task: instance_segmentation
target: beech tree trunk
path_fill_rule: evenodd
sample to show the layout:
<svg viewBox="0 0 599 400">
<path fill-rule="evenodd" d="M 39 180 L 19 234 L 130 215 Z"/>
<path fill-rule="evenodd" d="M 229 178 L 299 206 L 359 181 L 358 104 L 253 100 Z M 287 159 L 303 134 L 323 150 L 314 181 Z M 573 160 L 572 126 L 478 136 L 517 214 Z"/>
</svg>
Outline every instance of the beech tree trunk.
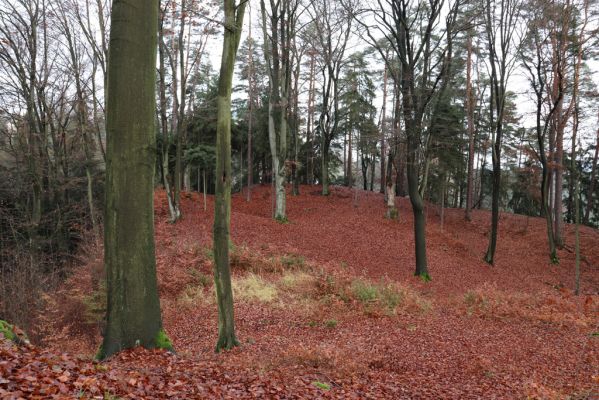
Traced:
<svg viewBox="0 0 599 400">
<path fill-rule="evenodd" d="M 232 170 L 231 161 L 231 99 L 232 83 L 235 61 L 240 39 L 246 5 L 245 1 L 236 6 L 235 0 L 224 0 L 225 21 L 222 57 L 218 87 L 217 110 L 216 176 L 215 199 L 215 216 L 213 229 L 214 251 L 214 275 L 218 309 L 218 338 L 216 346 L 217 353 L 223 349 L 230 349 L 240 344 L 236 337 L 234 322 L 233 295 L 232 291 L 229 254 Z"/>
<path fill-rule="evenodd" d="M 155 156 L 155 94 L 158 0 L 114 0 L 110 38 L 109 82 L 107 105 L 107 148 L 105 230 L 104 244 L 107 279 L 107 323 L 103 343 L 98 356 L 104 358 L 118 351 L 140 345 L 148 348 L 161 347 L 170 347 L 170 343 L 163 340 L 161 317 L 157 286 L 154 237 L 154 218 L 153 195 Z"/>
</svg>

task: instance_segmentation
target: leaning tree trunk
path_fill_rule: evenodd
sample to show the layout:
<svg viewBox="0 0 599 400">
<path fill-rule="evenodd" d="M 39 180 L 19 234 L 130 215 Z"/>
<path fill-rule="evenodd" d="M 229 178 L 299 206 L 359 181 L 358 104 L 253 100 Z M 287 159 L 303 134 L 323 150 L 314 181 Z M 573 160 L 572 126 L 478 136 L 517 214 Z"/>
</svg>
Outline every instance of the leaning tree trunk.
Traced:
<svg viewBox="0 0 599 400">
<path fill-rule="evenodd" d="M 232 81 L 236 55 L 239 43 L 245 9 L 247 2 L 242 2 L 237 8 L 234 0 L 225 0 L 225 25 L 222 58 L 218 87 L 217 110 L 216 176 L 215 201 L 215 216 L 213 229 L 214 251 L 214 275 L 218 309 L 218 338 L 216 346 L 217 352 L 223 349 L 230 349 L 240 344 L 235 335 L 233 301 L 229 257 L 231 190 L 232 169 L 231 164 L 231 101 Z"/>
<path fill-rule="evenodd" d="M 170 343 L 162 331 L 162 327 L 157 285 L 154 237 L 154 219 L 153 194 L 155 155 L 155 92 L 158 4 L 158 0 L 114 0 L 112 11 L 107 109 L 107 149 L 105 227 L 105 266 L 107 274 L 107 324 L 103 343 L 98 356 L 104 358 L 123 349 L 140 345 L 148 348 L 161 347 L 171 348 Z"/>
</svg>

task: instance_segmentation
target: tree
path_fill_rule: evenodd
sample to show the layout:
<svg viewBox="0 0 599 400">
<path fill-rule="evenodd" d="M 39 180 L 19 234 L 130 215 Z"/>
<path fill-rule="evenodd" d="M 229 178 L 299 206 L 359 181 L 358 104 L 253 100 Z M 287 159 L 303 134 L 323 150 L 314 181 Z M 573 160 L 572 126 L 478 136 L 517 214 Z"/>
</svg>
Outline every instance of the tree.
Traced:
<svg viewBox="0 0 599 400">
<path fill-rule="evenodd" d="M 314 34 L 315 50 L 318 54 L 320 63 L 319 67 L 321 76 L 321 92 L 322 98 L 317 128 L 321 138 L 320 146 L 321 158 L 321 172 L 322 194 L 329 195 L 329 167 L 331 144 L 338 134 L 341 117 L 339 99 L 341 93 L 340 74 L 345 61 L 345 53 L 351 32 L 353 3 L 349 0 L 344 7 L 331 0 L 323 0 L 318 2 L 312 2 L 312 16 L 314 23 Z"/>
<path fill-rule="evenodd" d="M 292 41 L 296 34 L 297 13 L 300 2 L 296 0 L 270 0 L 268 12 L 265 2 L 261 0 L 260 4 L 261 10 L 264 45 L 263 51 L 267 65 L 269 81 L 268 114 L 269 141 L 272 159 L 273 176 L 276 196 L 274 218 L 281 221 L 286 221 L 286 199 L 285 186 L 287 171 L 286 159 L 288 150 L 287 139 L 289 126 L 288 121 L 291 102 L 291 75 L 293 69 L 291 51 Z"/>
<path fill-rule="evenodd" d="M 465 219 L 469 222 L 471 219 L 471 209 L 473 208 L 474 198 L 474 158 L 476 133 L 474 123 L 474 113 L 475 101 L 473 97 L 472 84 L 472 34 L 470 30 L 467 33 L 467 50 L 466 81 L 466 100 L 467 128 L 469 137 L 467 178 L 467 190 L 465 212 Z"/>
<path fill-rule="evenodd" d="M 140 345 L 149 348 L 172 348 L 162 329 L 157 283 L 154 238 L 154 218 L 153 195 L 155 148 L 155 94 L 158 0 L 114 0 L 111 21 L 108 74 L 106 195 L 104 248 L 107 279 L 107 324 L 103 342 L 98 355 L 101 360 L 118 351 Z"/>
<path fill-rule="evenodd" d="M 501 156 L 507 87 L 508 81 L 517 59 L 514 50 L 518 47 L 516 31 L 519 24 L 521 13 L 521 0 L 504 0 L 498 5 L 490 0 L 486 0 L 485 6 L 484 19 L 488 50 L 488 62 L 490 69 L 491 89 L 489 107 L 489 116 L 492 132 L 492 163 L 493 167 L 492 184 L 492 214 L 491 229 L 488 248 L 483 259 L 489 264 L 493 266 L 498 234 L 499 212 L 499 201 L 501 185 Z"/>
<path fill-rule="evenodd" d="M 456 1 L 450 5 L 446 21 L 446 32 L 436 32 L 441 18 L 444 2 L 440 0 L 421 2 L 385 0 L 361 11 L 354 17 L 365 29 L 371 43 L 385 60 L 401 94 L 401 104 L 407 144 L 407 172 L 408 190 L 414 217 L 414 227 L 416 262 L 415 274 L 426 280 L 431 279 L 427 268 L 424 203 L 419 186 L 423 148 L 425 128 L 424 117 L 434 97 L 440 97 L 447 85 L 452 52 L 451 45 L 454 33 L 452 31 L 460 1 Z M 380 32 L 387 40 L 393 50 L 393 56 L 399 58 L 400 68 L 393 68 L 394 60 L 377 43 L 374 32 Z M 446 47 L 441 47 L 442 42 L 437 35 L 446 36 Z M 374 19 L 375 24 L 365 22 L 370 17 Z"/>
<path fill-rule="evenodd" d="M 215 266 L 214 275 L 218 308 L 218 338 L 216 346 L 217 352 L 223 349 L 230 349 L 240 344 L 235 335 L 233 301 L 229 256 L 231 192 L 232 169 L 231 164 L 231 102 L 232 82 L 236 56 L 239 45 L 247 1 L 242 0 L 238 5 L 234 0 L 224 0 L 224 35 L 221 65 L 218 87 L 216 163 L 215 212 L 213 233 Z"/>
<path fill-rule="evenodd" d="M 587 200 L 584 217 L 584 223 L 589 224 L 591 211 L 593 205 L 595 184 L 595 178 L 597 171 L 597 167 L 599 156 L 599 127 L 597 130 L 595 147 L 590 176 L 590 183 L 588 188 L 587 197 L 586 202 Z"/>
<path fill-rule="evenodd" d="M 542 19 L 536 19 L 531 22 L 531 26 L 526 36 L 525 45 L 522 49 L 521 53 L 523 64 L 528 73 L 528 79 L 535 94 L 536 106 L 536 125 L 535 129 L 538 147 L 538 158 L 541 164 L 542 170 L 541 186 L 540 190 L 541 194 L 541 214 L 546 218 L 549 256 L 553 263 L 558 263 L 553 227 L 553 216 L 550 210 L 549 203 L 550 169 L 547 158 L 546 145 L 546 140 L 549 123 L 553 114 L 556 110 L 557 104 L 561 99 L 563 92 L 550 103 L 548 112 L 546 116 L 543 114 L 545 106 L 546 98 L 545 90 L 547 85 L 545 81 L 547 74 L 543 50 L 543 44 L 546 39 L 542 37 Z M 537 13 L 538 9 L 534 7 L 532 12 Z"/>
</svg>

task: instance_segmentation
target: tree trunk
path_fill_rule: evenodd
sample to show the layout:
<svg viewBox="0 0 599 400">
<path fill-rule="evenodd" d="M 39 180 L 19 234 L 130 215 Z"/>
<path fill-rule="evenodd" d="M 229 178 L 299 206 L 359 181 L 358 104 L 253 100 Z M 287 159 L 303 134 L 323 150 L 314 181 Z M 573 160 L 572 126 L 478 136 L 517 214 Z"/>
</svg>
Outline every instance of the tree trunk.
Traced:
<svg viewBox="0 0 599 400">
<path fill-rule="evenodd" d="M 419 192 L 418 183 L 418 168 L 416 156 L 417 148 L 416 138 L 413 137 L 414 133 L 408 133 L 407 171 L 408 191 L 413 211 L 414 221 L 415 252 L 416 258 L 416 264 L 415 275 L 420 277 L 425 280 L 431 280 L 430 276 L 428 272 L 426 253 L 426 242 L 425 238 L 426 220 L 424 212 L 424 202 Z"/>
<path fill-rule="evenodd" d="M 384 193 L 386 186 L 386 168 L 385 164 L 386 156 L 386 114 L 387 92 L 388 82 L 388 68 L 386 62 L 384 68 L 383 91 L 383 102 L 382 106 L 381 129 L 381 140 L 380 173 L 381 177 L 380 180 L 380 193 Z"/>
<path fill-rule="evenodd" d="M 468 34 L 467 47 L 467 63 L 466 96 L 467 121 L 469 140 L 468 165 L 467 180 L 467 188 L 465 214 L 465 218 L 467 221 L 471 221 L 471 211 L 473 207 L 473 189 L 475 140 L 474 117 L 474 108 L 472 92 L 472 39 L 470 34 Z"/>
<path fill-rule="evenodd" d="M 321 166 L 322 188 L 322 195 L 330 195 L 329 184 L 329 172 L 328 174 L 329 164 L 328 147 L 323 143 L 322 149 L 321 160 Z M 324 142 L 324 138 L 323 141 Z"/>
<path fill-rule="evenodd" d="M 580 215 L 580 185 L 579 180 L 577 175 L 574 177 L 575 181 L 575 295 L 579 296 L 580 290 L 580 237 L 579 233 Z"/>
<path fill-rule="evenodd" d="M 214 234 L 214 273 L 218 310 L 218 338 L 216 346 L 217 352 L 223 349 L 230 349 L 240 344 L 235 335 L 233 299 L 229 258 L 231 191 L 232 172 L 231 161 L 231 96 L 233 75 L 236 55 L 239 43 L 245 10 L 247 2 L 242 2 L 237 8 L 234 0 L 224 0 L 225 22 L 223 48 L 220 73 L 218 85 L 217 112 L 216 174 Z"/>
<path fill-rule="evenodd" d="M 599 128 L 597 131 L 597 135 L 595 149 L 592 166 L 590 177 L 590 181 L 587 196 L 587 201 L 584 218 L 584 223 L 588 225 L 590 218 L 590 214 L 592 207 L 593 203 L 593 199 L 595 187 L 595 178 L 599 156 Z"/>
<path fill-rule="evenodd" d="M 101 359 L 121 350 L 141 345 L 148 348 L 161 347 L 171 348 L 170 342 L 165 338 L 162 327 L 157 285 L 154 238 L 154 223 L 153 190 L 155 147 L 155 89 L 158 6 L 158 0 L 113 0 L 110 44 L 109 79 L 107 106 L 107 152 L 105 228 L 104 248 L 107 277 L 107 323 L 103 343 L 98 355 Z"/>
<path fill-rule="evenodd" d="M 163 24 L 161 20 L 159 27 L 158 33 L 159 65 L 159 93 L 160 115 L 160 123 L 162 134 L 162 158 L 161 166 L 163 183 L 167 197 L 169 210 L 170 222 L 174 223 L 181 217 L 180 212 L 174 199 L 173 192 L 169 180 L 170 173 L 169 168 L 169 153 L 170 137 L 168 125 L 166 92 L 165 69 L 165 52 Z"/>
<path fill-rule="evenodd" d="M 352 175 L 353 165 L 352 156 L 353 150 L 352 146 L 353 128 L 353 127 L 350 121 L 349 125 L 348 134 L 348 146 L 347 171 L 346 178 L 348 187 L 351 188 L 353 187 L 353 173 Z"/>
<path fill-rule="evenodd" d="M 314 151 L 314 145 L 312 142 L 312 128 L 314 125 L 314 104 L 313 106 L 315 95 L 315 55 L 314 51 L 310 51 L 310 69 L 309 80 L 308 103 L 308 111 L 306 131 L 307 150 L 306 155 L 306 183 L 310 185 L 314 183 L 313 157 Z"/>
<path fill-rule="evenodd" d="M 249 22 L 248 26 L 249 30 L 248 35 L 248 107 L 248 134 L 247 161 L 247 194 L 246 201 L 251 201 L 251 189 L 253 182 L 253 161 L 252 157 L 253 115 L 254 93 L 254 72 L 252 31 L 251 8 L 250 10 L 249 15 Z"/>
<path fill-rule="evenodd" d="M 564 127 L 558 126 L 556 134 L 555 170 L 554 205 L 554 235 L 557 248 L 562 248 L 564 244 L 563 237 L 563 160 L 563 153 Z"/>
</svg>

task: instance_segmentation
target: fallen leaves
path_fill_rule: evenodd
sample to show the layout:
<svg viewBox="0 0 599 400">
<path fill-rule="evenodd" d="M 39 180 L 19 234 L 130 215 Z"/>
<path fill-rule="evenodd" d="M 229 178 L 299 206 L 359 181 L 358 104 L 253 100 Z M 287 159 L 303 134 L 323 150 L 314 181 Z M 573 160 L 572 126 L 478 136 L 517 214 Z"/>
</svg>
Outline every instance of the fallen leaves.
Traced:
<svg viewBox="0 0 599 400">
<path fill-rule="evenodd" d="M 252 203 L 240 196 L 233 196 L 232 235 L 235 244 L 233 272 L 236 277 L 248 277 L 250 272 L 279 288 L 278 298 L 264 303 L 251 296 L 236 301 L 236 324 L 242 348 L 217 355 L 213 353 L 217 323 L 211 288 L 211 260 L 212 198 L 205 213 L 197 195 L 181 199 L 185 218 L 177 224 L 168 224 L 165 193 L 156 192 L 156 231 L 158 270 L 164 325 L 179 355 L 140 349 L 126 351 L 102 364 L 61 351 L 93 353 L 97 345 L 97 332 L 86 332 L 92 326 L 56 326 L 59 337 L 47 350 L 0 343 L 0 398 L 76 398 L 102 398 L 106 395 L 133 398 L 394 398 L 556 398 L 587 395 L 599 382 L 599 341 L 596 336 L 599 271 L 583 265 L 583 297 L 572 296 L 573 256 L 563 251 L 559 268 L 550 265 L 545 254 L 544 220 L 531 218 L 522 232 L 526 217 L 502 214 L 496 267 L 490 268 L 481 262 L 489 220 L 487 212 L 474 210 L 472 223 L 463 221 L 463 210 L 446 210 L 444 231 L 440 228 L 433 208 L 428 211 L 427 231 L 429 268 L 434 281 L 425 283 L 413 278 L 413 231 L 408 199 L 399 199 L 400 221 L 384 220 L 385 205 L 380 195 L 359 191 L 358 207 L 354 207 L 352 193 L 343 188 L 334 188 L 330 197 L 322 197 L 313 188 L 301 187 L 302 196 L 288 196 L 289 224 L 279 224 L 271 220 L 269 187 L 255 187 Z M 340 290 L 358 279 L 371 282 L 381 291 L 391 283 L 402 289 L 398 312 L 364 312 L 383 302 L 380 298 L 359 302 L 360 295 Z M 583 253 L 592 264 L 599 262 L 598 232 L 582 229 Z M 83 269 L 68 283 L 81 294 L 89 292 L 89 269 Z M 190 286 L 192 296 L 182 312 L 180 298 Z M 67 302 L 56 301 L 54 313 L 69 313 L 60 307 Z M 472 292 L 471 313 L 464 297 Z M 425 313 L 422 304 L 435 304 Z"/>
</svg>

